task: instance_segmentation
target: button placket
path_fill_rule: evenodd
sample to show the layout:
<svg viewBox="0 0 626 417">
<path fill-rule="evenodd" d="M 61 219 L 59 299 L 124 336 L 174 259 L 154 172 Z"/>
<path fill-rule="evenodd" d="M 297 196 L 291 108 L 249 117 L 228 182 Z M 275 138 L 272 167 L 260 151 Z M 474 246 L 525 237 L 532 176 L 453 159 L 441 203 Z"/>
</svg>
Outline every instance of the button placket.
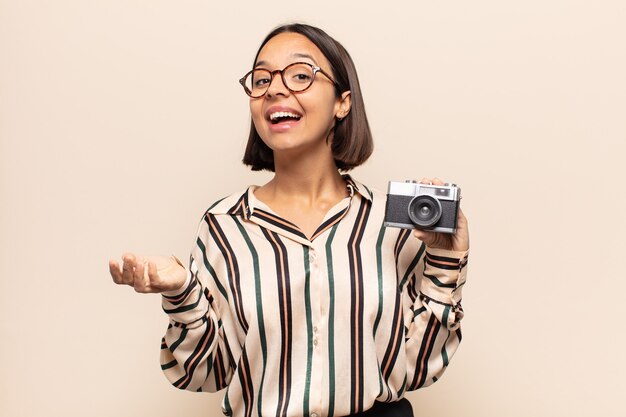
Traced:
<svg viewBox="0 0 626 417">
<path fill-rule="evenodd" d="M 316 248 L 312 247 L 309 252 L 309 258 L 311 265 L 311 278 L 314 286 L 318 287 L 317 282 L 318 282 L 317 278 L 319 274 L 317 272 L 317 253 Z M 313 326 L 313 343 L 314 347 L 318 346 L 317 330 L 317 326 Z M 312 301 L 313 304 L 319 302 L 319 297 L 315 297 Z M 317 293 L 317 291 L 314 292 Z"/>
</svg>

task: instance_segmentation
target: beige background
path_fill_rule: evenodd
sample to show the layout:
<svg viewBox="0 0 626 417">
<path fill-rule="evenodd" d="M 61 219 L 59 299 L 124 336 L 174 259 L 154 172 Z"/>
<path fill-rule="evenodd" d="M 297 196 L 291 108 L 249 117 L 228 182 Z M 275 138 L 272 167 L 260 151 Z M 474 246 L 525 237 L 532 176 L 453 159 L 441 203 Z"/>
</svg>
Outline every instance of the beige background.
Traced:
<svg viewBox="0 0 626 417">
<path fill-rule="evenodd" d="M 430 388 L 409 395 L 417 416 L 625 416 L 625 328 L 624 324 L 626 204 L 626 3 L 622 0 L 435 1 L 374 3 L 313 0 L 309 2 L 107 1 L 0 1 L 0 416 L 218 416 L 221 395 L 181 392 L 169 386 L 158 366 L 159 343 L 167 323 L 156 296 L 145 296 L 111 283 L 106 262 L 126 250 L 187 256 L 202 212 L 212 200 L 270 177 L 248 171 L 240 162 L 249 122 L 248 101 L 236 81 L 248 68 L 264 35 L 278 24 L 298 20 L 320 26 L 345 45 L 357 64 L 377 148 L 371 160 L 352 174 L 359 180 L 384 191 L 387 181 L 434 175 L 461 185 L 472 234 L 469 281 L 465 291 L 464 342 L 443 379 Z"/>
</svg>

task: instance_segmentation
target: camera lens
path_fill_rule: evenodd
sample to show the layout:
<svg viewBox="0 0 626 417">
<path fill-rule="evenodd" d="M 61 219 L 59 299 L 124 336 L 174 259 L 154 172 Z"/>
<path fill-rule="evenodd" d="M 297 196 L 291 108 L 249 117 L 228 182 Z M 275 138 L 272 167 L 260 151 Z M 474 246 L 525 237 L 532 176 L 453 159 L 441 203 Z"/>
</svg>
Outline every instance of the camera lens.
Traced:
<svg viewBox="0 0 626 417">
<path fill-rule="evenodd" d="M 434 197 L 427 195 L 421 195 L 413 198 L 409 204 L 408 209 L 409 218 L 416 226 L 426 228 L 435 225 L 439 220 L 441 216 L 442 210 L 440 202 Z"/>
</svg>

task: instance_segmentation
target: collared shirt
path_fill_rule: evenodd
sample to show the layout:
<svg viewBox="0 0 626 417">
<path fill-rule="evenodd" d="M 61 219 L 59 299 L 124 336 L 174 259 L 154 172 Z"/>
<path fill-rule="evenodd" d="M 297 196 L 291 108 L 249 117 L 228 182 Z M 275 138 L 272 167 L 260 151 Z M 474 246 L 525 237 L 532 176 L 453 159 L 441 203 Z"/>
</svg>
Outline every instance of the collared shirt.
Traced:
<svg viewBox="0 0 626 417">
<path fill-rule="evenodd" d="M 407 229 L 385 227 L 383 223 L 386 194 L 371 190 L 345 175 L 350 194 L 330 210 L 310 239 L 294 224 L 282 218 L 254 196 L 255 186 L 217 202 L 203 215 L 190 258 L 187 281 L 180 291 L 163 293 L 163 307 L 171 320 L 161 344 L 161 366 L 167 378 L 177 388 L 198 391 L 216 391 L 226 388 L 222 405 L 224 414 L 238 416 L 344 416 L 369 409 L 375 401 L 388 402 L 402 398 L 405 392 L 432 384 L 441 376 L 460 343 L 461 291 L 466 275 L 467 253 L 428 248 Z"/>
</svg>

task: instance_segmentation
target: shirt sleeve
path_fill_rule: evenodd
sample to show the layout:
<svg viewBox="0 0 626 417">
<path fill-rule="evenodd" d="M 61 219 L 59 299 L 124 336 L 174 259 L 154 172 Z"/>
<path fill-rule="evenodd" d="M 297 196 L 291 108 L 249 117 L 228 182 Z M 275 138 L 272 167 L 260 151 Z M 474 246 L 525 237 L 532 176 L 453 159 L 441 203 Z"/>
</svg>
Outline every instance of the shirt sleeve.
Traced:
<svg viewBox="0 0 626 417">
<path fill-rule="evenodd" d="M 204 263 L 206 257 L 203 244 L 202 247 L 195 246 L 190 259 L 186 282 L 179 291 L 162 293 L 162 307 L 169 317 L 169 324 L 161 343 L 160 360 L 162 370 L 171 384 L 180 389 L 195 391 L 217 391 L 227 386 L 232 378 L 234 366 L 220 317 L 219 299 L 215 298 L 216 292 Z"/>
<path fill-rule="evenodd" d="M 468 251 L 451 251 L 426 247 L 422 242 L 411 235 L 399 259 L 407 261 L 399 264 L 399 272 L 402 271 L 402 264 L 406 265 L 404 275 L 408 276 L 402 293 L 404 310 L 405 334 L 405 343 L 407 362 L 407 390 L 414 390 L 428 386 L 437 381 L 445 371 L 461 340 L 460 322 L 463 317 L 463 310 L 461 305 L 462 291 L 466 278 Z"/>
</svg>

